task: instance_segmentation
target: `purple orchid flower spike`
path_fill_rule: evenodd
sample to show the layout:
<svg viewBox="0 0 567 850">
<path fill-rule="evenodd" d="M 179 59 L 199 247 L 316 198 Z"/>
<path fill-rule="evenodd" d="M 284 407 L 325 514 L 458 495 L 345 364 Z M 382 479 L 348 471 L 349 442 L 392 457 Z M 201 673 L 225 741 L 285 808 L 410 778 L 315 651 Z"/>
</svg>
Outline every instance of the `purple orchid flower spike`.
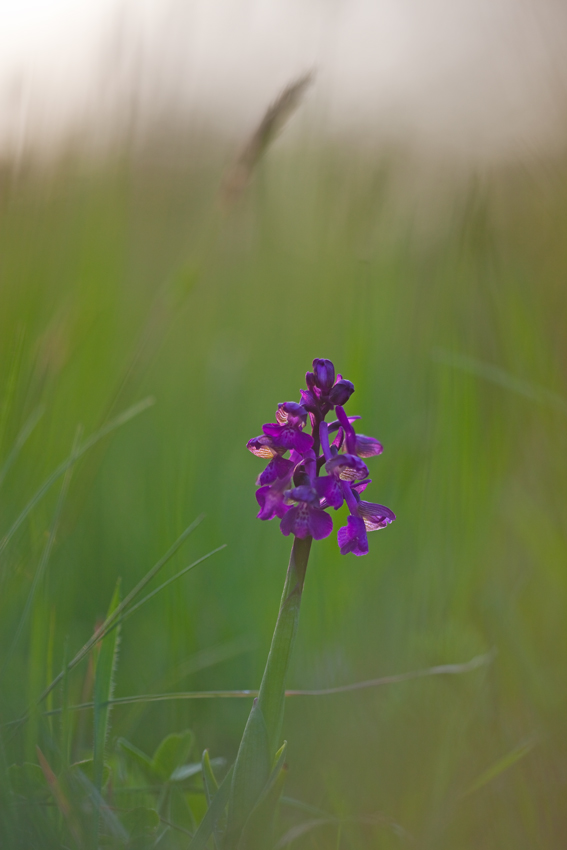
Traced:
<svg viewBox="0 0 567 850">
<path fill-rule="evenodd" d="M 256 456 L 268 460 L 268 464 L 257 479 L 258 490 L 256 495 L 260 510 L 257 517 L 264 520 L 279 518 L 282 533 L 301 539 L 324 539 L 332 533 L 333 521 L 327 510 L 331 508 L 338 510 L 346 502 L 349 512 L 346 525 L 339 529 L 338 540 L 341 553 L 360 556 L 368 553 L 368 532 L 383 528 L 395 520 L 395 514 L 385 506 L 362 500 L 361 494 L 371 482 L 365 459 L 379 455 L 383 452 L 382 444 L 375 438 L 356 433 L 354 423 L 361 417 L 347 416 L 344 407 L 354 391 L 354 385 L 336 372 L 331 360 L 319 358 L 313 361 L 312 370 L 306 373 L 307 389 L 300 391 L 301 401 L 279 403 L 276 413 L 276 422 L 264 424 L 261 435 L 249 441 L 246 447 Z M 334 410 L 336 419 L 329 424 L 324 420 Z M 309 417 L 311 434 L 304 431 Z M 329 437 L 335 432 L 332 446 Z"/>
</svg>

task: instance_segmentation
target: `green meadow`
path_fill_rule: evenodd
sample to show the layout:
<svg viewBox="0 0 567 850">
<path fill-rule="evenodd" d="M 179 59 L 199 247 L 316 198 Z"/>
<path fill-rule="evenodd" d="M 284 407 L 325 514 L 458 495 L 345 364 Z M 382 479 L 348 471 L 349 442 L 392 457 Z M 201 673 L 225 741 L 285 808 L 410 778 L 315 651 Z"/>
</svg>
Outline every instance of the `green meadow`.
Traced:
<svg viewBox="0 0 567 850">
<path fill-rule="evenodd" d="M 93 700 L 94 671 L 104 649 L 96 645 L 38 705 L 39 696 L 104 621 L 118 578 L 123 599 L 197 517 L 205 516 L 148 587 L 148 593 L 201 557 L 227 545 L 140 606 L 121 625 L 113 697 L 259 688 L 291 547 L 276 523 L 256 520 L 255 478 L 264 466 L 245 449 L 282 400 L 297 400 L 313 357 L 327 357 L 357 386 L 347 412 L 362 415 L 362 430 L 384 443 L 384 454 L 368 461 L 373 480 L 367 498 L 393 508 L 398 520 L 371 537 L 368 557 L 340 556 L 335 536 L 347 513 L 340 509 L 332 537 L 313 544 L 288 688 L 327 689 L 481 658 L 477 666 L 334 694 L 287 697 L 284 731 L 289 768 L 274 845 L 300 850 L 526 850 L 563 848 L 567 831 L 567 564 L 566 527 L 567 445 L 567 161 L 562 157 L 471 171 L 309 143 L 270 148 L 245 191 L 229 208 L 218 199 L 222 174 L 233 153 L 225 143 L 172 136 L 95 162 L 72 156 L 49 166 L 3 164 L 0 178 L 0 844 L 4 848 L 89 848 L 89 789 L 71 778 L 74 764 L 93 758 L 93 711 L 72 707 Z M 111 813 L 94 845 L 186 849 L 205 808 L 200 773 L 179 781 L 173 791 L 144 771 L 123 741 L 151 757 L 166 736 L 190 729 L 194 738 L 178 737 L 182 763 L 199 763 L 206 747 L 221 776 L 235 758 L 251 698 L 198 698 L 113 705 L 105 749 L 105 797 Z M 158 810 L 160 819 L 132 828 L 132 812 Z M 109 423 L 117 424 L 75 459 L 81 446 Z M 121 424 L 115 418 L 147 398 L 148 404 Z"/>
</svg>

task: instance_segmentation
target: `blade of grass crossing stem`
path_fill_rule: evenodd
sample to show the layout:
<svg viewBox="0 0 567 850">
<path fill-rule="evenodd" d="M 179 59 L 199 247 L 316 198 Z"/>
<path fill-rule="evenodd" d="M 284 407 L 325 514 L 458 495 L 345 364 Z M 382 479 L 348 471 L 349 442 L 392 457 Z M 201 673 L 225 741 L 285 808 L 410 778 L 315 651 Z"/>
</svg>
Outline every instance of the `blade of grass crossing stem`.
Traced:
<svg viewBox="0 0 567 850">
<path fill-rule="evenodd" d="M 248 817 L 257 803 L 269 778 L 271 762 L 267 729 L 258 699 L 255 699 L 240 744 L 235 764 L 228 810 L 227 829 L 227 845 L 231 850 L 237 846 L 241 831 Z"/>
<path fill-rule="evenodd" d="M 224 813 L 229 797 L 231 789 L 231 782 L 233 774 L 233 767 L 231 767 L 223 780 L 189 845 L 188 850 L 205 850 L 207 843 L 217 826 Z"/>
<path fill-rule="evenodd" d="M 50 488 L 66 471 L 72 465 L 94 445 L 101 439 L 139 414 L 155 403 L 154 398 L 148 397 L 125 411 L 93 434 L 73 453 L 57 467 L 38 489 L 34 495 L 20 513 L 0 543 L 0 554 L 2 554 L 21 525 L 32 510 Z"/>
<path fill-rule="evenodd" d="M 108 732 L 111 707 L 109 703 L 113 695 L 114 677 L 117 661 L 119 645 L 119 629 L 116 629 L 102 640 L 95 670 L 94 695 L 94 731 L 93 766 L 94 784 L 96 791 L 101 792 L 104 766 L 104 753 Z M 120 595 L 120 581 L 118 581 L 109 606 L 108 615 L 109 617 L 118 606 Z"/>
<path fill-rule="evenodd" d="M 279 747 L 285 700 L 285 681 L 299 620 L 300 607 L 306 570 L 312 541 L 310 537 L 305 539 L 295 538 L 291 553 L 279 614 L 259 692 L 258 703 L 265 721 L 268 737 L 270 754 L 274 754 Z"/>
</svg>

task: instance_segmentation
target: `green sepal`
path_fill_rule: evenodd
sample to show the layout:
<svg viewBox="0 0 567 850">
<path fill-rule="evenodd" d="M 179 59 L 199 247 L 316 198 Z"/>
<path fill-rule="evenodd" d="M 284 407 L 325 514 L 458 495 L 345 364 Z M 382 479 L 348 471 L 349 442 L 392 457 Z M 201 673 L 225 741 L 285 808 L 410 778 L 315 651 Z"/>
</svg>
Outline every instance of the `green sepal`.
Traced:
<svg viewBox="0 0 567 850">
<path fill-rule="evenodd" d="M 222 816 L 227 805 L 231 790 L 231 783 L 234 767 L 231 767 L 217 791 L 206 813 L 189 845 L 188 850 L 205 850 L 207 843 L 217 826 Z"/>
<path fill-rule="evenodd" d="M 268 735 L 264 718 L 257 699 L 255 699 L 243 735 L 235 764 L 228 812 L 227 833 L 228 847 L 232 844 L 236 845 L 241 831 L 252 810 L 257 803 L 270 775 L 270 756 Z"/>
</svg>

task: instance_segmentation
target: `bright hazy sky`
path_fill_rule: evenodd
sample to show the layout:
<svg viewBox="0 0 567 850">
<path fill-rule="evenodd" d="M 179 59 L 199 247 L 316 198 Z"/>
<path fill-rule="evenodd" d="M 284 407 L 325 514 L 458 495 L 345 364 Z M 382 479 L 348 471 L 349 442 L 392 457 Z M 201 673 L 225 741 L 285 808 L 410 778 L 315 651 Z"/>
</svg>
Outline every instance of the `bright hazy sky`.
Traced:
<svg viewBox="0 0 567 850">
<path fill-rule="evenodd" d="M 478 156 L 540 152 L 564 136 L 567 81 L 567 4 L 562 0 L 0 0 L 0 151 L 53 142 L 76 124 L 111 131 L 133 89 L 146 110 L 174 103 L 189 115 L 198 110 L 233 132 L 247 132 L 283 85 L 309 68 L 317 68 L 317 81 L 302 112 L 321 128 L 406 138 L 418 145 L 445 148 Z"/>
</svg>

